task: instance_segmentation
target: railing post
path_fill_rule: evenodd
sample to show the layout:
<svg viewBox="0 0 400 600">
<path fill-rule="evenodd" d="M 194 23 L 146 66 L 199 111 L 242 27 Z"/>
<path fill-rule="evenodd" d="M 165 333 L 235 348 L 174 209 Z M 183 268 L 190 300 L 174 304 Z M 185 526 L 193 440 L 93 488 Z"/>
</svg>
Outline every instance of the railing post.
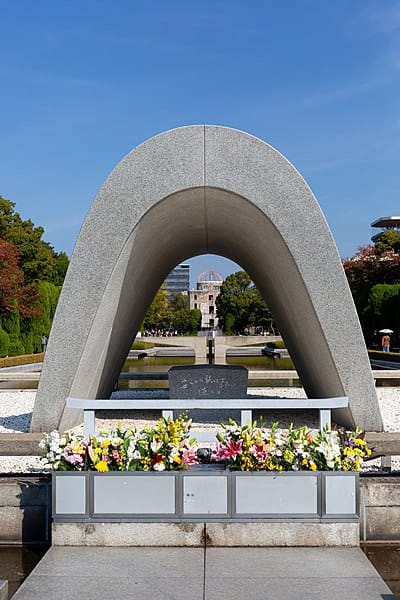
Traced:
<svg viewBox="0 0 400 600">
<path fill-rule="evenodd" d="M 84 410 L 84 434 L 86 438 L 90 435 L 95 433 L 95 411 L 93 410 Z"/>
<path fill-rule="evenodd" d="M 331 410 L 329 409 L 320 409 L 320 427 L 321 431 L 326 427 L 331 430 Z"/>
<path fill-rule="evenodd" d="M 248 423 L 252 424 L 252 410 L 241 410 L 241 426 L 245 426 Z"/>
<path fill-rule="evenodd" d="M 162 417 L 167 420 L 170 419 L 172 421 L 174 418 L 173 414 L 173 410 L 162 410 Z"/>
</svg>

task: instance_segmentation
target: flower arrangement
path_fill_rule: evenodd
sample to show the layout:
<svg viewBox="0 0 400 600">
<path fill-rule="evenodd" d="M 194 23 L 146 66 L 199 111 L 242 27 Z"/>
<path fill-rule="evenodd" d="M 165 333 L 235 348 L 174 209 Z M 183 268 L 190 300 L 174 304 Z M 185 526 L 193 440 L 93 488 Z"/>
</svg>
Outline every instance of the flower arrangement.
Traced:
<svg viewBox="0 0 400 600">
<path fill-rule="evenodd" d="M 368 447 L 361 430 L 347 431 L 341 429 L 314 431 L 305 426 L 280 429 L 277 422 L 268 428 L 256 423 L 240 426 L 232 419 L 226 424 L 221 424 L 222 432 L 217 433 L 217 444 L 211 455 L 211 462 L 224 462 L 229 469 L 245 471 L 289 471 L 312 470 L 360 471 L 364 459 L 369 458 L 372 453 Z M 123 430 L 119 427 L 112 433 L 103 432 L 85 439 L 83 435 L 69 432 L 60 435 L 57 431 L 46 434 L 40 444 L 44 452 L 43 459 L 45 464 L 58 471 L 79 471 L 92 470 L 100 472 L 117 471 L 159 471 L 184 469 L 199 462 L 195 447 L 195 440 L 189 438 L 191 421 L 182 416 L 174 420 L 162 418 L 157 421 L 154 427 L 139 431 L 134 428 Z"/>
<path fill-rule="evenodd" d="M 364 439 L 364 434 L 358 429 L 347 433 L 344 429 L 332 430 L 325 429 L 317 432 L 310 430 L 306 425 L 298 428 L 279 429 L 279 423 L 274 423 L 270 429 L 256 423 L 240 426 L 231 419 L 228 424 L 222 424 L 223 432 L 217 434 L 218 442 L 212 456 L 212 461 L 224 461 L 230 469 L 246 471 L 277 471 L 322 470 L 359 471 L 364 459 L 371 456 L 371 452 Z"/>
<path fill-rule="evenodd" d="M 44 453 L 42 458 L 46 466 L 58 471 L 74 471 L 95 470 L 99 472 L 118 471 L 157 471 L 182 469 L 196 462 L 196 453 L 194 449 L 194 440 L 189 438 L 191 422 L 186 420 L 183 415 L 174 420 L 161 418 L 154 427 L 139 431 L 134 428 L 123 431 L 119 426 L 115 432 L 107 433 L 102 431 L 99 435 L 86 438 L 80 434 L 69 432 L 60 435 L 57 430 L 45 435 L 39 444 Z"/>
</svg>

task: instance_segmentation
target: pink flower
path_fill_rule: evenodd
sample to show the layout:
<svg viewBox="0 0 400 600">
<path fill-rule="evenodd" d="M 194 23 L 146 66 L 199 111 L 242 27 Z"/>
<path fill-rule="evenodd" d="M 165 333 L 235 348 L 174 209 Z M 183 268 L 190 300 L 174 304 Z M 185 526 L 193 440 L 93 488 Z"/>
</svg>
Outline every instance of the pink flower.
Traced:
<svg viewBox="0 0 400 600">
<path fill-rule="evenodd" d="M 182 458 L 182 462 L 186 465 L 191 465 L 196 464 L 197 460 L 196 453 L 194 450 L 188 449 L 183 452 Z"/>
<path fill-rule="evenodd" d="M 259 445 L 254 445 L 253 448 L 254 456 L 257 458 L 258 462 L 263 463 L 268 459 L 269 453 L 269 449 L 270 449 L 269 445 L 261 444 Z"/>
<path fill-rule="evenodd" d="M 227 446 L 220 444 L 218 444 L 214 454 L 213 459 L 216 460 L 230 459 L 235 460 L 237 456 L 242 454 L 242 446 L 243 440 L 240 439 L 236 442 L 230 439 Z"/>
</svg>

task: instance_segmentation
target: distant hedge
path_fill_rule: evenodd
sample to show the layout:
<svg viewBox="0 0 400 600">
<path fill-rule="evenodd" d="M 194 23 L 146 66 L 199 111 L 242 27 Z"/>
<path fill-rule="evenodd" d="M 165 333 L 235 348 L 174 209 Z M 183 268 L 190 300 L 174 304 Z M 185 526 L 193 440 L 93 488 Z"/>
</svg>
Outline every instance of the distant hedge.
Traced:
<svg viewBox="0 0 400 600">
<path fill-rule="evenodd" d="M 139 341 L 135 340 L 131 347 L 134 350 L 144 350 L 149 349 L 154 347 L 154 344 L 152 343 L 147 342 L 143 341 Z"/>
<path fill-rule="evenodd" d="M 5 367 L 9 367 L 22 365 L 26 364 L 42 362 L 44 358 L 44 353 L 39 353 L 37 354 L 30 354 L 10 357 L 4 358 L 0 358 L 0 368 Z"/>
</svg>

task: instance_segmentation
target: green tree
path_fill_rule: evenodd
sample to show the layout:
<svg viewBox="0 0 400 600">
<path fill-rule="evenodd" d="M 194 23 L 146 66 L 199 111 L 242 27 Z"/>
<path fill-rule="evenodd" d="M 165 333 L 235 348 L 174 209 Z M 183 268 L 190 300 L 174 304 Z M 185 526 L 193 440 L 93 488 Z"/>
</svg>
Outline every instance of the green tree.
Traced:
<svg viewBox="0 0 400 600">
<path fill-rule="evenodd" d="M 148 310 L 144 320 L 144 327 L 147 329 L 155 329 L 168 327 L 171 322 L 172 313 L 171 312 L 167 297 L 167 292 L 163 286 L 157 292 Z"/>
<path fill-rule="evenodd" d="M 200 328 L 201 324 L 201 311 L 198 309 L 194 309 L 184 308 L 172 313 L 172 319 L 171 321 L 174 328 L 177 331 L 181 334 L 195 335 Z"/>
<path fill-rule="evenodd" d="M 392 250 L 396 253 L 400 253 L 400 232 L 396 230 L 391 229 L 387 229 L 380 235 L 375 244 L 375 251 L 377 255 L 381 255 L 384 253 Z"/>
<path fill-rule="evenodd" d="M 377 284 L 371 288 L 368 298 L 368 302 L 364 311 L 364 321 L 367 327 L 368 331 L 377 331 L 382 328 L 387 327 L 391 328 L 396 331 L 400 331 L 400 284 L 391 285 L 387 284 Z"/>
<path fill-rule="evenodd" d="M 40 337 L 44 334 L 48 337 L 49 335 L 59 296 L 62 288 L 49 282 L 38 282 L 38 289 L 40 314 L 35 315 L 28 319 L 22 318 L 20 324 L 20 337 L 25 349 L 25 353 L 41 352 L 41 348 Z"/>
<path fill-rule="evenodd" d="M 181 293 L 171 293 L 169 296 L 169 305 L 172 312 L 176 312 L 180 310 L 187 309 L 189 308 L 189 300 L 188 296 Z"/>
<path fill-rule="evenodd" d="M 17 249 L 20 260 L 20 266 L 24 275 L 24 279 L 27 284 L 40 280 L 44 280 L 52 282 L 58 285 L 62 283 L 61 279 L 65 276 L 68 259 L 64 253 L 57 254 L 50 245 L 42 239 L 44 231 L 43 227 L 36 227 L 31 220 L 23 220 L 19 214 L 14 209 L 15 203 L 0 196 L 0 238 L 13 243 Z"/>
<path fill-rule="evenodd" d="M 20 336 L 21 332 L 20 327 L 20 316 L 18 311 L 10 312 L 1 316 L 1 320 L 0 325 L 3 330 L 7 333 L 9 340 L 8 351 L 8 355 L 12 356 L 21 355 L 25 353 L 25 349 Z"/>
<path fill-rule="evenodd" d="M 229 334 L 235 331 L 243 331 L 246 327 L 258 325 L 265 326 L 270 323 L 272 319 L 271 314 L 260 293 L 252 282 L 248 274 L 243 271 L 239 271 L 228 276 L 222 284 L 220 293 L 216 299 L 217 316 L 220 324 L 226 333 Z"/>
<path fill-rule="evenodd" d="M 188 296 L 180 293 L 172 293 L 169 297 L 169 303 L 171 314 L 171 323 L 174 329 L 180 333 L 194 335 L 200 329 L 201 323 L 201 311 L 197 309 L 190 309 Z"/>
<path fill-rule="evenodd" d="M 373 308 L 375 300 L 371 299 L 370 295 L 371 291 L 374 286 L 385 284 L 391 286 L 400 283 L 400 255 L 393 249 L 386 250 L 381 252 L 377 250 L 376 246 L 370 245 L 360 247 L 355 255 L 349 259 L 343 260 L 343 265 L 349 284 L 364 333 L 368 340 L 371 335 L 372 331 L 376 327 L 372 325 L 376 320 L 373 316 Z"/>
<path fill-rule="evenodd" d="M 51 324 L 61 288 L 69 262 L 66 253 L 56 253 L 48 243 L 42 240 L 44 228 L 34 226 L 31 220 L 24 221 L 14 209 L 15 203 L 0 196 L 0 355 L 13 355 L 41 351 L 40 338 L 42 334 L 49 335 Z"/>
<path fill-rule="evenodd" d="M 59 253 L 55 253 L 54 257 L 53 270 L 51 281 L 54 285 L 58 286 L 62 286 L 64 281 L 65 277 L 69 264 L 69 260 L 67 255 L 64 251 Z"/>
<path fill-rule="evenodd" d="M 0 323 L 0 357 L 4 357 L 9 355 L 9 336 L 3 329 Z"/>
</svg>

